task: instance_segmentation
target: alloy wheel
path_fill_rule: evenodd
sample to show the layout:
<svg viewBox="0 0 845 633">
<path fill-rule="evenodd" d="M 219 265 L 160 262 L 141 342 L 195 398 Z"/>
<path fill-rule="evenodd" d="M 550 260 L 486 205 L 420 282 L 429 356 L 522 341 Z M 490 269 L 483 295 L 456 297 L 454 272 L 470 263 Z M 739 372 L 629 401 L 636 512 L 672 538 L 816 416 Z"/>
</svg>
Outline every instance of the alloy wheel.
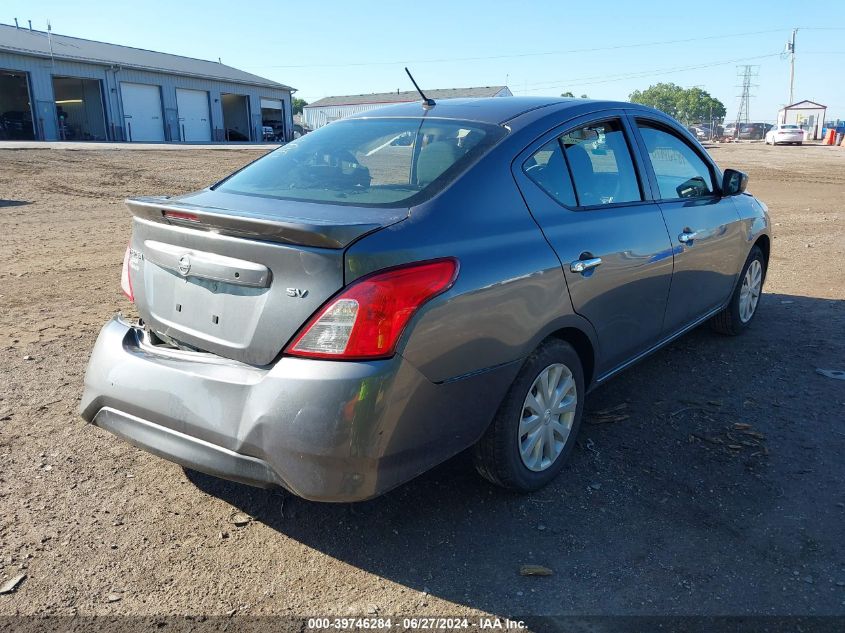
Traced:
<svg viewBox="0 0 845 633">
<path fill-rule="evenodd" d="M 748 268 L 745 275 L 740 289 L 739 304 L 739 315 L 742 322 L 747 323 L 753 316 L 759 301 L 762 284 L 762 265 L 758 259 L 754 259 Z"/>
<path fill-rule="evenodd" d="M 537 472 L 544 471 L 553 465 L 565 446 L 571 432 L 577 406 L 577 386 L 571 370 L 564 364 L 557 363 L 547 367 L 537 376 L 528 392 L 523 404 L 517 440 L 520 456 L 524 465 L 530 470 Z"/>
</svg>

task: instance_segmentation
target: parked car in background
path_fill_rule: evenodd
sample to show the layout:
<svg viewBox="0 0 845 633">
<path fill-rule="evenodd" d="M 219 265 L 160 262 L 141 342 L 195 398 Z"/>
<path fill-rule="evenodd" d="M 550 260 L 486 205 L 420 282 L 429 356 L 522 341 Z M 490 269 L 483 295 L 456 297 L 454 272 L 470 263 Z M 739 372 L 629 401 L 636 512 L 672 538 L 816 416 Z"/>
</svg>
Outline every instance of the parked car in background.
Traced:
<svg viewBox="0 0 845 633">
<path fill-rule="evenodd" d="M 773 126 L 772 124 L 764 123 L 752 123 L 750 124 L 741 126 L 739 131 L 738 138 L 745 140 L 760 140 L 764 138 L 766 134 Z"/>
<path fill-rule="evenodd" d="M 769 217 L 765 205 L 746 192 L 747 175 L 731 169 L 721 171 L 689 131 L 660 111 L 630 103 L 514 97 L 397 104 L 334 122 L 272 152 L 206 189 L 182 196 L 129 199 L 133 233 L 124 258 L 121 285 L 141 319 L 113 318 L 101 331 L 88 366 L 80 411 L 85 420 L 153 453 L 193 469 L 257 486 L 280 487 L 314 501 L 355 501 L 379 495 L 470 447 L 479 474 L 496 484 L 525 493 L 546 485 L 561 472 L 575 443 L 589 391 L 703 322 L 728 336 L 742 333 L 756 315 L 770 255 Z M 407 145 L 391 142 L 411 136 Z"/>
<path fill-rule="evenodd" d="M 710 136 L 710 127 L 703 124 L 689 126 L 688 129 L 699 141 L 708 139 Z"/>
<path fill-rule="evenodd" d="M 734 123 L 728 123 L 724 125 L 723 133 L 723 137 L 728 138 L 736 138 L 737 125 Z"/>
<path fill-rule="evenodd" d="M 781 144 L 794 144 L 801 145 L 805 138 L 805 133 L 798 125 L 792 124 L 778 124 L 766 133 L 765 138 L 766 144 L 776 145 Z"/>
<path fill-rule="evenodd" d="M 691 126 L 690 130 L 696 137 L 699 141 L 715 139 L 723 136 L 724 130 L 721 125 L 708 123 L 702 123 Z"/>
</svg>

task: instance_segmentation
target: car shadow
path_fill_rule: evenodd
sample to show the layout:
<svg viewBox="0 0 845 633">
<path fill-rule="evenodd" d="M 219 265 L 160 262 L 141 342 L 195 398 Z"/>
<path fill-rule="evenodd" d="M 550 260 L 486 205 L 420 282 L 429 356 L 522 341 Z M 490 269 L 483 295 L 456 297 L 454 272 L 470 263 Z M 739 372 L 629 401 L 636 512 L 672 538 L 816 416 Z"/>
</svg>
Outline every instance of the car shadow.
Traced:
<svg viewBox="0 0 845 633">
<path fill-rule="evenodd" d="M 758 316 L 741 337 L 722 337 L 701 326 L 589 395 L 587 412 L 573 456 L 557 481 L 535 494 L 522 496 L 496 488 L 476 475 L 466 452 L 378 499 L 356 504 L 318 504 L 189 472 L 189 478 L 199 489 L 224 500 L 285 536 L 355 567 L 417 591 L 419 606 L 432 596 L 500 615 L 683 613 L 840 613 L 841 594 L 818 592 L 808 603 L 799 592 L 812 590 L 792 573 L 824 579 L 845 556 L 841 536 L 844 433 L 836 434 L 845 383 L 816 374 L 815 368 L 844 368 L 845 342 L 832 333 L 845 331 L 845 301 L 765 293 Z M 519 572 L 526 563 L 549 567 L 553 576 L 525 577 Z"/>
</svg>

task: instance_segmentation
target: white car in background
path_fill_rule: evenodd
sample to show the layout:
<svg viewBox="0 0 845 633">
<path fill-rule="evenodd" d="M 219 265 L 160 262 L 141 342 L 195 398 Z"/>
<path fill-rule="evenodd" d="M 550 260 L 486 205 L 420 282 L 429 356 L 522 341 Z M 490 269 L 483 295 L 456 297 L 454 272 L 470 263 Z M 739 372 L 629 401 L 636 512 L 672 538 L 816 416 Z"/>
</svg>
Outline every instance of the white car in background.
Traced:
<svg viewBox="0 0 845 633">
<path fill-rule="evenodd" d="M 798 126 L 794 124 L 778 124 L 766 133 L 765 138 L 765 143 L 773 145 L 782 144 L 796 144 L 801 145 L 804 140 L 804 131 Z"/>
</svg>

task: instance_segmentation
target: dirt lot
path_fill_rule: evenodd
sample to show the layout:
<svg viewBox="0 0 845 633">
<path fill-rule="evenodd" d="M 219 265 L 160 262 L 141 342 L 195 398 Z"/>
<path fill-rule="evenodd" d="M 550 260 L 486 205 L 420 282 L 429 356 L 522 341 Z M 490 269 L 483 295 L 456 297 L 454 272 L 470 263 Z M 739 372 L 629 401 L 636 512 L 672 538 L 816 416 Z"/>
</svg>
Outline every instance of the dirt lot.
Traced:
<svg viewBox="0 0 845 633">
<path fill-rule="evenodd" d="M 261 150 L 116 151 L 112 150 L 0 150 L 0 583 L 25 572 L 17 591 L 0 597 L 0 614 L 467 614 L 845 614 L 845 382 L 817 375 L 816 368 L 845 369 L 845 148 L 742 145 L 713 148 L 719 164 L 749 171 L 752 191 L 769 203 L 776 236 L 766 292 L 754 326 L 741 338 L 728 339 L 700 328 L 595 392 L 587 403 L 590 414 L 571 464 L 554 486 L 524 498 L 494 489 L 478 478 L 462 456 L 382 498 L 358 505 L 319 505 L 196 475 L 149 455 L 81 422 L 76 413 L 86 361 L 99 328 L 117 309 L 132 310 L 119 291 L 119 274 L 130 222 L 122 200 L 131 195 L 175 194 L 201 187 L 260 155 Z M 520 577 L 523 563 L 537 563 L 555 570 L 551 577 Z M 233 524 L 239 512 L 252 517 L 241 528 Z"/>
</svg>

